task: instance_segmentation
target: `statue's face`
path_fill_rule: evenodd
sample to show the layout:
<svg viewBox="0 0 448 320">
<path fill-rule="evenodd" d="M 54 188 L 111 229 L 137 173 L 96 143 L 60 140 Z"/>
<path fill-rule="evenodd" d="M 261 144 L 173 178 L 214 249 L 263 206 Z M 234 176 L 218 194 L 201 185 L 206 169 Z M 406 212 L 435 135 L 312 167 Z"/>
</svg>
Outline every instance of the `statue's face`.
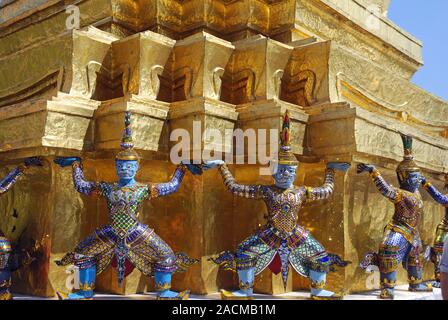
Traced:
<svg viewBox="0 0 448 320">
<path fill-rule="evenodd" d="M 293 184 L 296 178 L 296 174 L 297 166 L 289 165 L 279 164 L 277 168 L 277 170 L 273 175 L 273 177 L 275 181 L 276 186 L 286 189 L 286 188 L 290 188 Z"/>
<path fill-rule="evenodd" d="M 414 192 L 419 188 L 421 183 L 422 177 L 420 173 L 418 172 L 413 172 L 409 173 L 406 179 L 402 180 L 399 179 L 400 185 L 400 187 L 409 191 Z"/>
<path fill-rule="evenodd" d="M 134 160 L 116 160 L 116 173 L 119 179 L 129 180 L 134 179 L 136 174 L 137 174 L 139 167 L 138 161 Z"/>
</svg>

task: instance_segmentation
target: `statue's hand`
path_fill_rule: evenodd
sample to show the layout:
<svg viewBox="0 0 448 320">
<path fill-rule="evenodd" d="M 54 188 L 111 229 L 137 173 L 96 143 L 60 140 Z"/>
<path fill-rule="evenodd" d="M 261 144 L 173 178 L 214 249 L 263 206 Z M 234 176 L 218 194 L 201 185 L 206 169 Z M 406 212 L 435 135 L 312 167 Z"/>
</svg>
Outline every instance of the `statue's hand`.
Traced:
<svg viewBox="0 0 448 320">
<path fill-rule="evenodd" d="M 422 174 L 420 176 L 420 181 L 422 186 L 426 184 L 427 182 L 427 181 L 426 177 Z"/>
<path fill-rule="evenodd" d="M 221 160 L 213 160 L 204 162 L 201 164 L 192 164 L 187 160 L 183 160 L 181 163 L 186 166 L 189 170 L 191 172 L 195 175 L 200 175 L 205 171 L 211 169 L 212 169 L 221 165 L 225 162 Z"/>
<path fill-rule="evenodd" d="M 58 157 L 53 161 L 61 167 L 65 167 L 70 166 L 76 161 L 80 161 L 80 158 L 78 157 Z"/>
<path fill-rule="evenodd" d="M 200 164 L 191 164 L 189 160 L 183 160 L 182 159 L 181 164 L 185 165 L 190 172 L 194 175 L 201 175 L 203 171 L 202 169 L 202 165 Z"/>
<path fill-rule="evenodd" d="M 215 168 L 220 166 L 224 164 L 225 162 L 222 160 L 211 160 L 209 161 L 205 161 L 202 166 L 204 170 L 207 170 Z"/>
<path fill-rule="evenodd" d="M 30 166 L 43 166 L 43 161 L 41 157 L 28 157 L 30 158 L 26 158 L 24 161 L 25 166 L 29 167 Z"/>
<path fill-rule="evenodd" d="M 351 165 L 350 163 L 340 162 L 331 162 L 327 163 L 327 169 L 332 169 L 345 172 L 349 169 Z"/>
<path fill-rule="evenodd" d="M 371 173 L 375 170 L 375 166 L 368 164 L 358 164 L 357 167 L 357 173 L 359 174 L 364 172 L 368 172 Z"/>
</svg>

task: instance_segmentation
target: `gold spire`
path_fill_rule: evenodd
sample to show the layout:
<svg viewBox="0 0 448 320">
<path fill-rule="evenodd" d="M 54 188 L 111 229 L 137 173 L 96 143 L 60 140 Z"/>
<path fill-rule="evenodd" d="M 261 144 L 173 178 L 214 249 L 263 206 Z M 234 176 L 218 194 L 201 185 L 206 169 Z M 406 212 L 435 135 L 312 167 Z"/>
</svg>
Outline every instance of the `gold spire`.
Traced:
<svg viewBox="0 0 448 320">
<path fill-rule="evenodd" d="M 121 150 L 116 156 L 116 160 L 132 160 L 139 161 L 139 157 L 137 153 L 133 150 L 134 144 L 133 145 L 131 126 L 130 128 L 131 120 L 131 115 L 130 111 L 126 111 L 125 114 L 125 127 L 122 138 L 121 144 Z"/>
<path fill-rule="evenodd" d="M 292 165 L 297 166 L 299 163 L 291 150 L 290 143 L 290 115 L 287 109 L 283 118 L 282 130 L 280 136 L 280 149 L 278 155 L 278 159 L 272 162 L 285 165 Z"/>
</svg>

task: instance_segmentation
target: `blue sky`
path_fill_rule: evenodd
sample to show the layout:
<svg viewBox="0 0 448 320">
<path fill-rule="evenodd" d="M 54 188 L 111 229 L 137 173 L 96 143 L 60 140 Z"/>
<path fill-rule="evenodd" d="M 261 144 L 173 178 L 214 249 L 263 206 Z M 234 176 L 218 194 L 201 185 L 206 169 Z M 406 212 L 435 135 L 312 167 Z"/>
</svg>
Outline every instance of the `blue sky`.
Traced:
<svg viewBox="0 0 448 320">
<path fill-rule="evenodd" d="M 413 35 L 423 42 L 423 53 L 424 65 L 414 76 L 412 80 L 415 84 L 436 95 L 448 101 L 448 0 L 392 0 L 390 6 L 388 15 L 391 20 L 399 26 Z"/>
</svg>

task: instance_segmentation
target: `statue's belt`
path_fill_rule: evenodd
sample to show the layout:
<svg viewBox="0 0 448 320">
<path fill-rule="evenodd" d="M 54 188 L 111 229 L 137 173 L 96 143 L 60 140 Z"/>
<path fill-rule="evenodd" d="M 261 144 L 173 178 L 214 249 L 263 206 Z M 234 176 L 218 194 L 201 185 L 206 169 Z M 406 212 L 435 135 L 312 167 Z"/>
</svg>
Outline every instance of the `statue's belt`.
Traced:
<svg viewBox="0 0 448 320">
<path fill-rule="evenodd" d="M 128 229 L 124 230 L 117 230 L 110 225 L 100 231 L 97 235 L 104 241 L 110 241 L 116 243 L 120 239 L 125 239 L 126 244 L 131 245 L 129 244 L 136 245 L 144 240 L 154 232 L 154 230 L 145 225 L 136 222 L 133 226 Z"/>
<path fill-rule="evenodd" d="M 418 232 L 417 228 L 413 228 L 397 221 L 394 221 L 385 226 L 385 231 L 388 230 L 396 232 L 401 234 L 409 243 L 413 244 L 415 236 L 419 233 Z"/>
<path fill-rule="evenodd" d="M 274 248 L 278 248 L 282 242 L 286 242 L 289 248 L 294 248 L 301 244 L 308 238 L 309 233 L 304 227 L 297 226 L 289 233 L 281 232 L 271 225 L 268 224 L 258 229 L 257 234 L 269 247 Z"/>
</svg>

